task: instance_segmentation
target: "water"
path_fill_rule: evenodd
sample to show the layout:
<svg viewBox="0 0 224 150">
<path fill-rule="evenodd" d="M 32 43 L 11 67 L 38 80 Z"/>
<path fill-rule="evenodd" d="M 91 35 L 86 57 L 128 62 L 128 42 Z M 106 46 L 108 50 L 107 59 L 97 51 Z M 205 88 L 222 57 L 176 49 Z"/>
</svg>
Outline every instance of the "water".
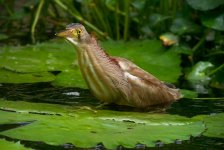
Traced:
<svg viewBox="0 0 224 150">
<path fill-rule="evenodd" d="M 95 107 L 99 106 L 100 104 L 91 94 L 89 90 L 85 90 L 77 88 L 54 87 L 47 83 L 37 83 L 33 84 L 0 84 L 0 98 L 17 101 L 18 100 L 23 100 L 35 102 L 54 103 L 66 105 L 86 106 Z M 203 114 L 207 115 L 224 112 L 224 100 L 199 100 L 185 99 L 181 99 L 168 107 L 165 113 L 181 115 L 182 116 L 190 117 Z M 189 141 L 176 141 L 172 144 L 165 145 L 161 142 L 157 142 L 156 147 L 152 148 L 145 148 L 148 149 L 187 149 L 224 149 L 224 139 L 218 138 L 210 138 L 203 136 L 191 138 Z M 48 149 L 55 150 L 67 150 L 80 149 L 71 144 L 67 144 L 56 146 L 49 145 L 42 142 L 25 141 L 21 141 L 21 143 L 27 146 L 35 149 L 48 150 Z M 119 111 L 129 111 L 134 108 L 119 106 L 110 105 L 102 107 L 104 109 L 111 109 Z M 10 124 L 0 125 L 0 131 L 2 131 L 25 125 L 31 122 L 25 122 L 27 123 L 14 124 Z M 10 141 L 19 141 L 16 139 L 12 139 L 8 137 L 0 136 L 0 138 L 6 139 Z M 144 145 L 140 144 L 136 145 L 136 149 L 145 149 Z M 99 144 L 94 149 L 104 149 L 103 145 Z M 118 149 L 124 149 L 121 145 Z M 133 111 L 141 111 L 136 109 Z"/>
</svg>

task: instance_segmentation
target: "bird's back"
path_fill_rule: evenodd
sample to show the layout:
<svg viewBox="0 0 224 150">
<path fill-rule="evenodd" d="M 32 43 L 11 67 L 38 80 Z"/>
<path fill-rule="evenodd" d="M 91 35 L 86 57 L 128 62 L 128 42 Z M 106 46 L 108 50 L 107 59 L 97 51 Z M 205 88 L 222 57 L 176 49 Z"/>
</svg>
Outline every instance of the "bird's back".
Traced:
<svg viewBox="0 0 224 150">
<path fill-rule="evenodd" d="M 140 107 L 146 107 L 156 105 L 164 104 L 168 104 L 174 101 L 175 101 L 181 97 L 180 91 L 174 87 L 176 86 L 170 87 L 172 86 L 167 86 L 166 84 L 155 77 L 149 73 L 145 71 L 133 63 L 129 61 L 126 59 L 117 57 L 113 57 L 118 63 L 119 66 L 124 73 L 124 75 L 130 85 L 130 92 L 128 93 L 132 94 L 128 96 L 126 100 L 122 101 L 121 99 L 120 104 L 125 105 L 125 103 L 131 106 Z"/>
</svg>

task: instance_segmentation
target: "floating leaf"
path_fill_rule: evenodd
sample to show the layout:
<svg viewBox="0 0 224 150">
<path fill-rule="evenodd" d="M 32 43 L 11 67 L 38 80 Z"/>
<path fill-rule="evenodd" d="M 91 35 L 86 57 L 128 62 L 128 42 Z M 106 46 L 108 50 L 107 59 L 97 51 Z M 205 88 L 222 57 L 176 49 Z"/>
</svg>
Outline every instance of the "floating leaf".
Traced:
<svg viewBox="0 0 224 150">
<path fill-rule="evenodd" d="M 52 74 L 48 72 L 41 72 L 27 73 L 23 73 L 15 72 L 5 69 L 0 69 L 0 83 L 27 83 L 44 82 L 49 82 L 54 80 L 55 78 L 56 77 Z"/>
<path fill-rule="evenodd" d="M 206 13 L 206 14 L 201 17 L 201 18 L 203 25 L 209 28 L 211 28 L 217 30 L 224 31 L 224 13 L 214 13 L 216 14 L 212 13 Z"/>
<path fill-rule="evenodd" d="M 63 71 L 58 76 L 53 84 L 56 85 L 69 86 L 73 87 L 76 86 L 80 87 L 84 87 L 85 84 L 82 79 L 78 79 L 77 78 L 82 76 L 76 71 L 70 71 L 74 64 L 77 60 L 77 59 L 74 47 L 64 41 L 51 41 L 53 42 L 38 44 L 34 46 L 16 47 L 5 47 L 2 51 L 0 57 L 0 68 L 5 68 L 14 72 L 24 73 L 28 73 L 54 71 Z M 150 72 L 158 78 L 167 82 L 176 82 L 180 74 L 180 57 L 176 52 L 172 51 L 165 51 L 160 42 L 156 40 L 150 41 L 134 41 L 126 42 L 120 41 L 116 42 L 114 41 L 110 41 L 102 42 L 102 44 L 109 53 L 110 54 L 116 56 L 121 56 L 127 58 L 131 60 L 144 69 Z M 72 78 L 72 73 L 75 75 Z M 69 78 L 71 80 L 69 83 Z M 169 70 L 169 73 L 166 71 Z M 26 80 L 23 81 L 26 83 Z M 77 82 L 75 81 L 77 79 Z"/>
<path fill-rule="evenodd" d="M 0 149 L 3 150 L 32 150 L 29 148 L 25 148 L 22 144 L 21 146 L 20 142 L 15 142 L 17 143 L 7 141 L 2 139 L 0 139 Z"/>
<path fill-rule="evenodd" d="M 224 138 L 224 130 L 223 125 L 224 117 L 224 113 L 219 113 L 221 114 L 214 114 L 207 116 L 203 115 L 194 117 L 194 118 L 201 119 L 205 122 L 207 128 L 206 132 L 203 133 L 204 137 L 205 136 L 211 137 Z"/>
<path fill-rule="evenodd" d="M 59 41 L 55 42 L 51 42 L 38 44 L 33 46 L 13 47 L 5 47 L 1 50 L 0 61 L 0 67 L 9 69 L 13 71 L 26 73 L 33 72 L 59 71 L 64 70 L 64 68 L 70 67 L 76 58 L 74 48 L 69 44 L 64 41 Z"/>
<path fill-rule="evenodd" d="M 56 78 L 52 83 L 54 86 L 73 87 L 77 87 L 86 89 L 88 88 L 83 78 L 79 69 L 77 68 L 73 68 L 65 70 L 58 74 Z"/>
<path fill-rule="evenodd" d="M 192 7 L 195 9 L 204 11 L 213 9 L 223 4 L 224 4 L 224 1 L 222 0 L 187 0 L 187 3 Z"/>
<path fill-rule="evenodd" d="M 136 144 L 141 143 L 147 146 L 155 146 L 155 141 L 160 140 L 164 143 L 173 143 L 176 139 L 187 140 L 192 136 L 198 136 L 203 132 L 205 128 L 204 124 L 196 119 L 192 119 L 175 115 L 161 114 L 133 113 L 135 112 L 120 112 L 116 111 L 83 109 L 78 110 L 73 107 L 67 106 L 66 107 L 58 105 L 36 103 L 20 102 L 10 102 L 1 100 L 0 109 L 13 110 L 17 111 L 15 112 L 0 111 L 0 123 L 11 123 L 33 121 L 35 121 L 25 126 L 20 127 L 1 132 L 0 134 L 13 138 L 34 141 L 41 141 L 53 145 L 59 145 L 67 143 L 71 143 L 78 147 L 88 148 L 96 146 L 99 143 L 103 143 L 104 146 L 109 149 L 115 149 L 117 146 L 122 145 L 128 148 L 134 148 Z M 48 106 L 50 111 L 48 111 Z"/>
</svg>

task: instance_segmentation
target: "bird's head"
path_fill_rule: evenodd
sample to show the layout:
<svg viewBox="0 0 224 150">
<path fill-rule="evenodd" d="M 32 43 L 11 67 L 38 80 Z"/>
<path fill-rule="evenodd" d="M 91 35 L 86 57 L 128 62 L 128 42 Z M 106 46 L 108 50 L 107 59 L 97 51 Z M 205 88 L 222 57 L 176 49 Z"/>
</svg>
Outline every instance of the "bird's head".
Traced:
<svg viewBox="0 0 224 150">
<path fill-rule="evenodd" d="M 58 33 L 56 33 L 56 36 L 65 38 L 70 42 L 77 46 L 80 43 L 84 43 L 88 41 L 89 41 L 90 37 L 90 36 L 83 25 L 78 23 L 72 23 L 68 25 L 67 25 L 65 30 Z"/>
</svg>

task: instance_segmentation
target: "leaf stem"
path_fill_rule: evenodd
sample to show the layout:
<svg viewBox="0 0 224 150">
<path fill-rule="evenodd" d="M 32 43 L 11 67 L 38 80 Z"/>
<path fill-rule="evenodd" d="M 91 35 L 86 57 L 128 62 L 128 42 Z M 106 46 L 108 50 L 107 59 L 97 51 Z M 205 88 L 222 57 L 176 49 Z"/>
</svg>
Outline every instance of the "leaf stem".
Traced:
<svg viewBox="0 0 224 150">
<path fill-rule="evenodd" d="M 128 36 L 129 22 L 129 10 L 130 0 L 125 0 L 125 13 L 124 28 L 124 41 L 127 41 Z"/>
<path fill-rule="evenodd" d="M 82 22 L 90 28 L 92 29 L 101 36 L 104 37 L 106 37 L 106 39 L 110 39 L 110 37 L 108 36 L 103 32 L 96 27 L 92 24 L 89 22 L 85 20 L 84 19 L 83 17 L 74 13 L 70 10 L 69 10 L 67 6 L 63 4 L 60 0 L 55 0 L 56 4 L 60 7 L 66 11 L 79 21 Z"/>
<path fill-rule="evenodd" d="M 31 35 L 32 43 L 35 43 L 35 28 L 37 24 L 41 11 L 42 8 L 45 1 L 46 0 L 40 0 L 40 2 L 39 2 L 37 10 L 35 14 L 34 20 L 31 27 Z"/>
<path fill-rule="evenodd" d="M 119 3 L 120 2 L 116 1 L 115 15 L 116 31 L 116 39 L 119 40 L 120 38 L 120 32 L 119 19 L 119 13 L 118 15 L 119 7 Z"/>
<path fill-rule="evenodd" d="M 203 44 L 206 38 L 206 33 L 199 41 L 192 49 L 193 53 Z"/>
<path fill-rule="evenodd" d="M 224 100 L 224 97 L 215 97 L 211 98 L 194 98 L 192 99 L 199 100 Z"/>
<path fill-rule="evenodd" d="M 224 64 L 221 65 L 213 70 L 209 73 L 208 72 L 208 76 L 211 76 L 220 70 L 224 67 Z"/>
</svg>

